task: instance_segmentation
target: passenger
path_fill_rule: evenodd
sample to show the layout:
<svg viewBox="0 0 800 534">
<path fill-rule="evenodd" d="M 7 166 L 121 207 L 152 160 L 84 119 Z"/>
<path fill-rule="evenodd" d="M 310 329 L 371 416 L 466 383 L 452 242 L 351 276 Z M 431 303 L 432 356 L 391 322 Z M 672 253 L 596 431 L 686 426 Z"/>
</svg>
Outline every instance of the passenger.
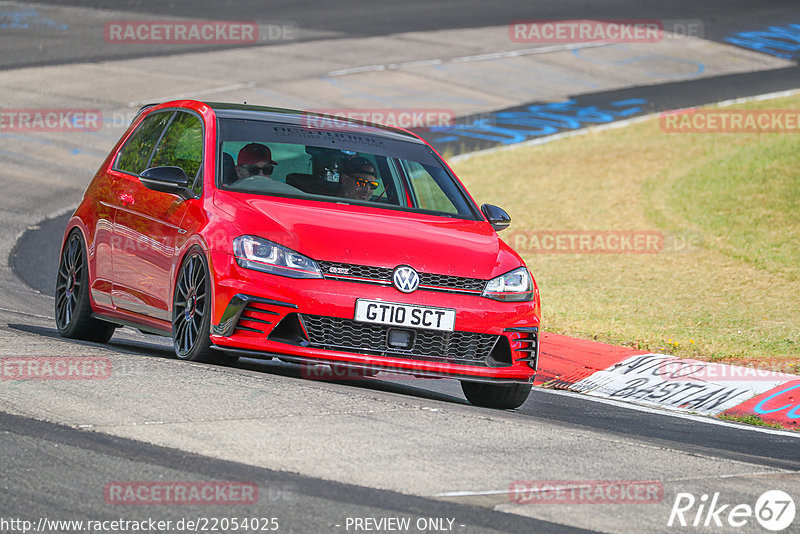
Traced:
<svg viewBox="0 0 800 534">
<path fill-rule="evenodd" d="M 379 186 L 374 166 L 368 159 L 361 157 L 356 157 L 343 160 L 341 163 L 341 183 L 338 195 L 339 197 L 361 200 L 370 200 L 373 191 Z"/>
<path fill-rule="evenodd" d="M 250 143 L 242 148 L 239 152 L 236 166 L 235 168 L 238 179 L 261 175 L 270 177 L 277 163 L 271 159 L 271 151 L 267 146 L 257 143 Z"/>
</svg>

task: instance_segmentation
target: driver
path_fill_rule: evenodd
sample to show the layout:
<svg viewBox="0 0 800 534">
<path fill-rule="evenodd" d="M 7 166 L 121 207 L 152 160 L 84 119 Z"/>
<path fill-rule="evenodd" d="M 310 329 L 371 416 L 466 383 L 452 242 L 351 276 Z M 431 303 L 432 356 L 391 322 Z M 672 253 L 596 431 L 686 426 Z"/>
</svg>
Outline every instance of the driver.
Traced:
<svg viewBox="0 0 800 534">
<path fill-rule="evenodd" d="M 341 169 L 340 174 L 342 178 L 338 195 L 341 197 L 360 200 L 370 200 L 373 191 L 379 186 L 374 166 L 368 159 L 361 157 L 356 157 L 343 160 L 341 164 Z"/>
<path fill-rule="evenodd" d="M 235 168 L 238 179 L 261 175 L 270 177 L 277 163 L 271 159 L 271 151 L 267 146 L 257 143 L 250 143 L 242 148 L 239 152 Z"/>
</svg>

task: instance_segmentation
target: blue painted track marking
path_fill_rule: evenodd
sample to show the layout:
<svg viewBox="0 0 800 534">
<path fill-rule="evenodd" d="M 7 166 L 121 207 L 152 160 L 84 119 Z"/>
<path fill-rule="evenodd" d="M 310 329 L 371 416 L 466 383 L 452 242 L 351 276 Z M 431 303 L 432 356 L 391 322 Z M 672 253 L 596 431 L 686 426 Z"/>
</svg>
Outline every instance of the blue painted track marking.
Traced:
<svg viewBox="0 0 800 534">
<path fill-rule="evenodd" d="M 41 15 L 33 8 L 30 8 L 18 11 L 14 11 L 0 12 L 0 29 L 28 29 L 32 26 L 43 26 L 62 30 L 69 29 L 69 25 L 58 23 L 48 18 Z"/>
<path fill-rule="evenodd" d="M 665 61 L 680 64 L 693 66 L 694 72 L 689 72 L 677 74 L 667 74 L 654 70 L 645 70 L 645 74 L 652 77 L 671 79 L 681 79 L 698 76 L 705 71 L 705 65 L 700 62 L 665 55 L 657 54 L 631 55 L 623 59 L 617 60 L 606 60 L 599 58 L 593 58 L 585 56 L 582 49 L 576 49 L 572 51 L 573 56 L 583 61 L 603 65 L 628 65 L 641 62 L 647 64 L 652 64 Z M 628 46 L 618 44 L 617 48 L 627 50 Z"/>
<path fill-rule="evenodd" d="M 800 24 L 789 24 L 785 26 L 769 26 L 766 31 L 756 31 L 740 32 L 730 37 L 726 37 L 725 41 L 739 46 L 785 59 L 795 59 L 800 57 Z"/>
<path fill-rule="evenodd" d="M 505 145 L 523 142 L 529 139 L 554 134 L 563 130 L 576 130 L 592 124 L 605 124 L 621 118 L 626 118 L 644 111 L 647 100 L 635 98 L 611 102 L 609 108 L 603 109 L 596 106 L 582 106 L 571 100 L 564 102 L 531 105 L 520 111 L 505 111 L 488 116 L 481 116 L 469 123 L 430 128 L 432 132 L 443 134 L 431 141 L 438 144 L 451 143 L 467 138 L 499 143 Z"/>
</svg>

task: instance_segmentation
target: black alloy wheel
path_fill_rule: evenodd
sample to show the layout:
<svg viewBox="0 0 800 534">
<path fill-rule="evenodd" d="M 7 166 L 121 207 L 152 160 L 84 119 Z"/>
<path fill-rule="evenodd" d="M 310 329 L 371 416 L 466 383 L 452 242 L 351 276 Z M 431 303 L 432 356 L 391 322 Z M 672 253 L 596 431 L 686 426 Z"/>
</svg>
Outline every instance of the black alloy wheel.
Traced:
<svg viewBox="0 0 800 534">
<path fill-rule="evenodd" d="M 183 261 L 175 288 L 172 310 L 172 337 L 176 355 L 182 360 L 207 361 L 211 355 L 211 341 L 209 337 L 211 313 L 208 269 L 204 256 L 198 251 L 191 251 Z"/>
<path fill-rule="evenodd" d="M 63 337 L 105 343 L 112 337 L 116 325 L 92 318 L 92 310 L 89 298 L 89 290 L 88 269 L 85 246 L 80 231 L 76 229 L 70 233 L 63 247 L 56 280 L 55 299 L 55 314 L 56 324 L 59 334 Z"/>
<path fill-rule="evenodd" d="M 217 354 L 211 349 L 210 332 L 210 321 L 211 297 L 209 271 L 204 254 L 198 250 L 192 250 L 186 256 L 181 267 L 174 292 L 172 320 L 173 340 L 175 353 L 179 359 L 194 361 L 212 361 L 221 359 L 222 353 Z"/>
</svg>

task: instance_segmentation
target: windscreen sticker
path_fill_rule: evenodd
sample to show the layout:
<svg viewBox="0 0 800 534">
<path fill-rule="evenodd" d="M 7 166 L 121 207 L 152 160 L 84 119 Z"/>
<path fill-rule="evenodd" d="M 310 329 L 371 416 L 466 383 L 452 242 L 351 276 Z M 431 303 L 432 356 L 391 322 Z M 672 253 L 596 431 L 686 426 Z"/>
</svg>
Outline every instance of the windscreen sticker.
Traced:
<svg viewBox="0 0 800 534">
<path fill-rule="evenodd" d="M 298 142 L 295 140 L 310 141 L 333 145 L 338 147 L 346 145 L 349 148 L 356 148 L 363 153 L 370 150 L 385 150 L 385 143 L 380 139 L 362 135 L 358 135 L 346 132 L 335 132 L 285 126 L 275 126 L 273 129 L 273 136 L 289 141 Z"/>
</svg>

